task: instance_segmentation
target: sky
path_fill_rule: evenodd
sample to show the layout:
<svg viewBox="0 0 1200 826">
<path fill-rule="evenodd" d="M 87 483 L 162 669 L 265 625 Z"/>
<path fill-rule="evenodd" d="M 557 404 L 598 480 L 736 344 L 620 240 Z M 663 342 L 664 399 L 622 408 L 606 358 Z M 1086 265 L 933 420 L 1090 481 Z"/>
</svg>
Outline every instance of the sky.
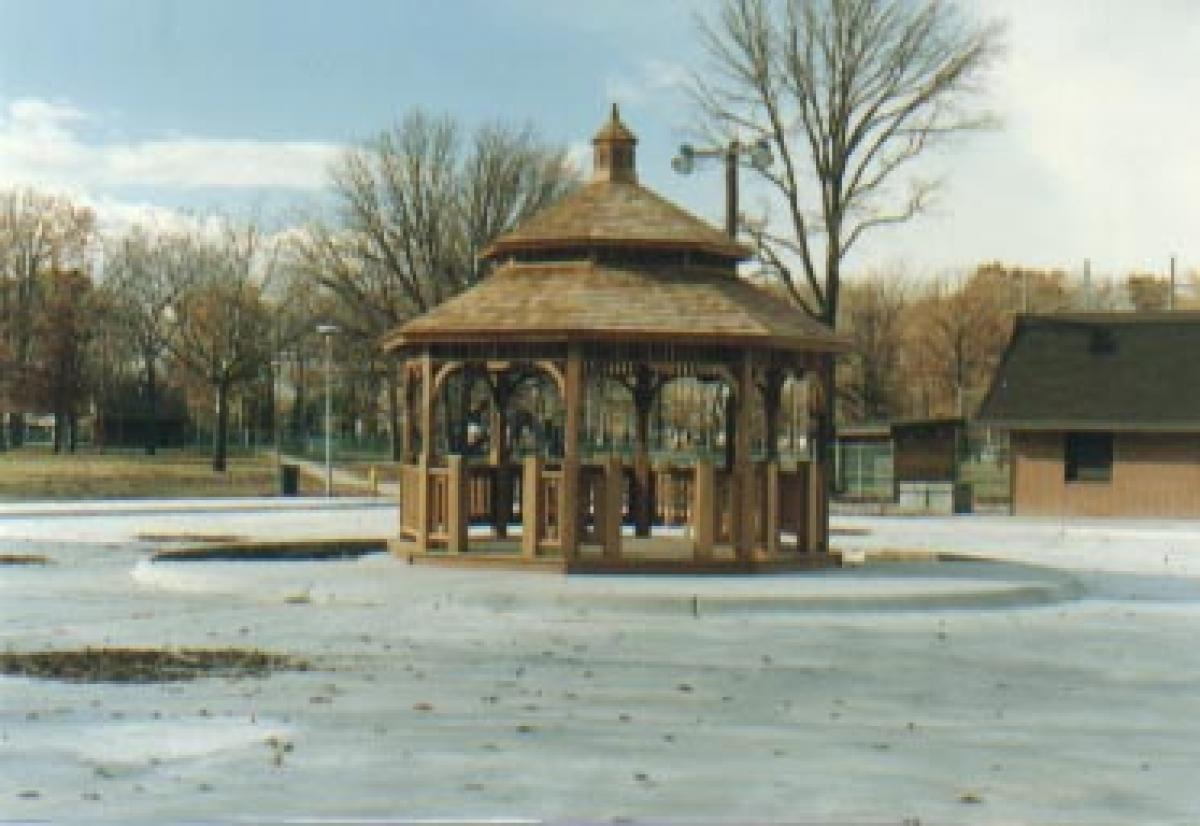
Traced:
<svg viewBox="0 0 1200 826">
<path fill-rule="evenodd" d="M 244 211 L 282 223 L 321 207 L 330 163 L 343 148 L 387 129 L 415 107 L 451 114 L 469 126 L 500 119 L 534 125 L 548 140 L 569 146 L 586 168 L 588 142 L 615 100 L 638 139 L 641 181 L 720 226 L 723 208 L 720 170 L 711 166 L 680 177 L 669 166 L 678 144 L 690 138 L 697 115 L 683 90 L 690 73 L 706 67 L 695 20 L 712 12 L 718 0 L 17 0 L 0 0 L 0 187 L 31 186 L 69 194 L 93 206 L 107 225 L 173 220 L 179 212 Z M 901 269 L 916 277 L 961 272 L 987 260 L 1078 271 L 1089 258 L 1095 275 L 1165 270 L 1173 254 L 1183 270 L 1200 269 L 1200 5 L 1189 0 L 966 0 L 961 7 L 978 21 L 1005 20 L 1005 56 L 988 78 L 985 103 L 1002 121 L 999 129 L 966 137 L 924 159 L 921 172 L 944 181 L 934 208 L 917 220 L 867 236 L 846 263 L 851 273 Z M 749 210 L 769 208 L 762 192 L 748 183 L 742 202 Z"/>
</svg>

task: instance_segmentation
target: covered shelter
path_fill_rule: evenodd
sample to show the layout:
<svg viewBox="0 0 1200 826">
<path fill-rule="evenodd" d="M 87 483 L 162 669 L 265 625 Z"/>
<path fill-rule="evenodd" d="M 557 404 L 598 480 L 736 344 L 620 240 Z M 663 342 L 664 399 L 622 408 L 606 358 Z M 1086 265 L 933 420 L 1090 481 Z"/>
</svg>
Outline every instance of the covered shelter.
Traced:
<svg viewBox="0 0 1200 826">
<path fill-rule="evenodd" d="M 779 295 L 737 276 L 737 265 L 750 251 L 725 234 L 637 183 L 634 138 L 615 108 L 595 138 L 592 180 L 495 241 L 482 254 L 491 271 L 478 284 L 392 332 L 383 345 L 403 363 L 407 412 L 401 479 L 400 533 L 392 548 L 411 560 L 503 561 L 554 566 L 570 571 L 637 570 L 747 570 L 822 563 L 828 552 L 826 481 L 822 451 L 812 448 L 819 422 L 809 419 L 809 458 L 784 468 L 778 457 L 781 392 L 787 379 L 807 381 L 809 407 L 819 411 L 819 365 L 847 343 Z M 673 383 L 718 392 L 725 426 L 713 443 L 723 454 L 698 453 L 655 468 L 650 455 L 651 418 Z M 612 424 L 584 423 L 614 386 L 633 402 L 629 451 L 617 450 L 610 439 Z M 655 515 L 677 524 L 654 534 Z M 752 453 L 752 433 L 758 433 L 761 449 Z M 517 447 L 528 454 L 514 462 Z"/>
<path fill-rule="evenodd" d="M 1070 516 L 1200 517 L 1200 370 L 1195 357 L 1200 351 L 1200 313 L 1179 311 L 1151 313 L 1081 313 L 1020 316 L 976 421 L 1010 432 L 1012 509 L 1018 515 Z"/>
</svg>

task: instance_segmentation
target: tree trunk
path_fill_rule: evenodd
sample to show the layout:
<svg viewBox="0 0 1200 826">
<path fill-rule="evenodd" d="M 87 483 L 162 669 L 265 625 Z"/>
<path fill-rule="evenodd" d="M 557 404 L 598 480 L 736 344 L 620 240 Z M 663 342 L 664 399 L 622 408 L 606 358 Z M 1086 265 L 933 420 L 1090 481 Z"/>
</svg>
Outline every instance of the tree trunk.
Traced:
<svg viewBox="0 0 1200 826">
<path fill-rule="evenodd" d="M 66 417 L 60 407 L 55 410 L 54 417 L 53 454 L 59 454 L 63 452 L 64 439 L 66 423 Z"/>
<path fill-rule="evenodd" d="M 17 411 L 9 413 L 9 443 L 11 447 L 16 448 L 23 446 L 24 442 L 24 438 L 25 420 L 23 412 Z"/>
<path fill-rule="evenodd" d="M 77 449 L 78 423 L 78 418 L 75 410 L 69 410 L 67 414 L 67 449 L 69 453 L 75 454 Z"/>
<path fill-rule="evenodd" d="M 228 397 L 228 383 L 224 380 L 220 380 L 215 384 L 216 394 L 216 421 L 213 434 L 213 446 L 212 467 L 215 472 L 225 472 L 227 463 Z"/>
<path fill-rule="evenodd" d="M 158 392 L 156 371 L 153 357 L 147 356 L 145 360 L 145 371 L 147 402 L 147 417 L 145 433 L 145 455 L 155 455 L 158 441 Z"/>
</svg>

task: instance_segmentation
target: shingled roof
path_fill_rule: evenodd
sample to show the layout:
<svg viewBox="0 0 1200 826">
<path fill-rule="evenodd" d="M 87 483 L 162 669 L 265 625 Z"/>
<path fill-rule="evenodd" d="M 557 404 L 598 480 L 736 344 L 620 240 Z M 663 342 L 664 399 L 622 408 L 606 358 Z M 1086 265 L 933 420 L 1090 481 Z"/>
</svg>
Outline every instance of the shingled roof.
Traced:
<svg viewBox="0 0 1200 826">
<path fill-rule="evenodd" d="M 496 239 L 483 253 L 484 258 L 498 259 L 526 252 L 538 253 L 566 249 L 584 250 L 616 247 L 700 252 L 735 261 L 749 257 L 751 250 L 731 240 L 728 235 L 637 183 L 635 151 L 636 139 L 623 123 L 614 104 L 610 119 L 593 138 L 594 152 L 593 180 L 527 220 L 513 231 Z"/>
<path fill-rule="evenodd" d="M 770 291 L 720 270 L 697 267 L 650 271 L 608 267 L 587 262 L 517 263 L 503 266 L 478 285 L 404 325 L 384 342 L 388 349 L 416 344 L 473 341 L 660 341 L 684 344 L 758 345 L 783 349 L 812 349 L 824 352 L 846 350 L 847 343 Z"/>
<path fill-rule="evenodd" d="M 595 174 L 592 183 L 538 214 L 493 245 L 488 255 L 501 259 L 491 274 L 469 289 L 399 328 L 383 340 L 387 350 L 437 343 L 484 342 L 609 342 L 741 346 L 834 353 L 848 349 L 848 343 L 778 294 L 737 277 L 736 263 L 747 251 L 723 233 L 637 184 L 633 149 L 636 139 L 621 123 L 616 108 L 595 139 Z"/>
<path fill-rule="evenodd" d="M 1093 313 L 1021 316 L 977 418 L 980 423 L 1017 430 L 1200 431 L 1200 312 L 1176 312 L 1145 314 Z"/>
</svg>

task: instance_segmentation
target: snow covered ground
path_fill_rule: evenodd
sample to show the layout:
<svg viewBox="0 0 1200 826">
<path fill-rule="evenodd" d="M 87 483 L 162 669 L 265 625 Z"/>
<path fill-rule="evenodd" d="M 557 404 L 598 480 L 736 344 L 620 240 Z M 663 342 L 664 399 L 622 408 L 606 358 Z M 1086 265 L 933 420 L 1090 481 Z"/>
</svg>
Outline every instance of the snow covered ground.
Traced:
<svg viewBox="0 0 1200 826">
<path fill-rule="evenodd" d="M 146 534 L 215 534 L 257 537 L 389 534 L 396 512 L 375 502 L 263 502 L 253 503 L 108 503 L 103 508 L 0 506 L 0 553 L 44 553 L 51 565 L 0 567 L 0 647 L 18 651 L 96 646 L 250 646 L 308 657 L 316 670 L 244 679 L 213 678 L 178 684 L 82 685 L 0 676 L 0 818 L 68 821 L 385 822 L 388 818 L 872 822 L 1195 822 L 1200 819 L 1200 523 L 1065 523 L 994 517 L 918 518 L 839 517 L 835 544 L 852 549 L 936 549 L 993 561 L 896 564 L 762 578 L 618 578 L 410 567 L 382 555 L 326 562 L 149 562 Z"/>
</svg>

